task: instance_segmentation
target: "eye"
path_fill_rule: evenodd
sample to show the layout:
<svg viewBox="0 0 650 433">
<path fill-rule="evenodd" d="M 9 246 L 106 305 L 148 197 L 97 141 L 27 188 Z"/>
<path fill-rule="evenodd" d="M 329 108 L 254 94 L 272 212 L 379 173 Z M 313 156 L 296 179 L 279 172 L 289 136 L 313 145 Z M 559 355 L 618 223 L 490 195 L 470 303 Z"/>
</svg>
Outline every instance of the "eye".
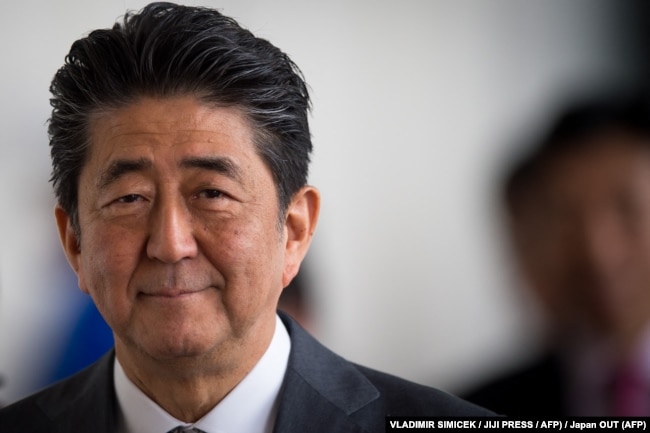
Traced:
<svg viewBox="0 0 650 433">
<path fill-rule="evenodd" d="M 198 193 L 197 197 L 202 198 L 211 199 L 215 199 L 220 198 L 224 196 L 224 194 L 222 191 L 214 189 L 205 189 Z"/>
<path fill-rule="evenodd" d="M 127 204 L 136 202 L 142 200 L 142 196 L 138 194 L 128 194 L 117 199 L 116 202 L 118 203 L 122 203 Z"/>
<path fill-rule="evenodd" d="M 106 213 L 107 216 L 121 216 L 130 215 L 134 213 L 141 212 L 147 206 L 148 202 L 147 196 L 135 193 L 118 196 L 101 207 Z"/>
</svg>

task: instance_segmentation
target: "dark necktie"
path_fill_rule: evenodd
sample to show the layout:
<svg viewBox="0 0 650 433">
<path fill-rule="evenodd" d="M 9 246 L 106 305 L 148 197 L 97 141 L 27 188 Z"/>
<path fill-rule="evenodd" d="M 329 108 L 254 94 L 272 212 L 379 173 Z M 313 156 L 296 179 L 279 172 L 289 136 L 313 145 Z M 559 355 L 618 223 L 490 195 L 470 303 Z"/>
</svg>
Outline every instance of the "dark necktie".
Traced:
<svg viewBox="0 0 650 433">
<path fill-rule="evenodd" d="M 205 433 L 204 431 L 196 428 L 178 426 L 166 433 Z"/>
</svg>

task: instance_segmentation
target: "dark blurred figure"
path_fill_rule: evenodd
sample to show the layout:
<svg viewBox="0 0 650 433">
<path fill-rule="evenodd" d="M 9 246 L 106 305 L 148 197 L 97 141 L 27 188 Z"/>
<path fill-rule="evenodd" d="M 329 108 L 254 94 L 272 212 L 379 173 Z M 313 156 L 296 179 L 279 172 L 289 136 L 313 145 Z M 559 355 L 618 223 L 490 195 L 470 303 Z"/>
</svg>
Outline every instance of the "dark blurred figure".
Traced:
<svg viewBox="0 0 650 433">
<path fill-rule="evenodd" d="M 519 267 L 541 305 L 550 326 L 546 354 L 530 364 L 501 377 L 466 395 L 468 399 L 498 412 L 509 415 L 571 415 L 602 416 L 650 415 L 650 290 L 650 111 L 648 101 L 637 96 L 594 101 L 574 106 L 558 118 L 551 129 L 507 175 L 502 188 L 510 232 Z"/>
</svg>

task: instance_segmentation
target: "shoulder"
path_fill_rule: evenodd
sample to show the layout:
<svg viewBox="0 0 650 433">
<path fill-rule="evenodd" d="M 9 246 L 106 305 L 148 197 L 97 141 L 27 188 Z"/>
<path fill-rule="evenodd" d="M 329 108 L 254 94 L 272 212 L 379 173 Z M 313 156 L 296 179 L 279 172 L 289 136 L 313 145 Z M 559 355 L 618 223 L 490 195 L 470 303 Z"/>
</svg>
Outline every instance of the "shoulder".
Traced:
<svg viewBox="0 0 650 433">
<path fill-rule="evenodd" d="M 74 375 L 72 378 L 64 380 L 20 400 L 4 408 L 0 409 L 0 431 L 9 431 L 43 432 L 54 430 L 55 421 L 60 410 L 70 398 L 75 399 L 77 384 L 77 379 Z"/>
<path fill-rule="evenodd" d="M 327 402 L 349 416 L 370 417 L 377 419 L 386 416 L 490 416 L 491 412 L 443 391 L 422 385 L 382 372 L 350 362 L 323 346 L 290 319 L 282 317 L 291 338 L 292 345 L 287 379 L 285 383 L 286 398 L 291 398 L 294 408 L 303 407 L 313 411 Z"/>
<path fill-rule="evenodd" d="M 394 416 L 490 416 L 494 414 L 488 410 L 439 389 L 419 384 L 382 372 L 354 364 L 358 371 L 366 377 L 378 389 L 387 411 L 387 415 Z"/>
<path fill-rule="evenodd" d="M 47 415 L 41 410 L 35 402 L 36 398 L 35 395 L 23 399 L 6 407 L 0 409 L 0 431 L 7 432 L 16 431 L 17 428 L 29 433 L 34 432 L 43 432 L 47 431 L 48 421 Z"/>
<path fill-rule="evenodd" d="M 91 426 L 97 423 L 109 426 L 113 423 L 114 407 L 115 401 L 112 383 L 112 368 L 113 356 L 110 352 L 96 363 L 81 372 L 14 403 L 0 410 L 0 431 L 42 432 L 63 431 L 100 431 L 84 428 L 85 424 Z"/>
</svg>

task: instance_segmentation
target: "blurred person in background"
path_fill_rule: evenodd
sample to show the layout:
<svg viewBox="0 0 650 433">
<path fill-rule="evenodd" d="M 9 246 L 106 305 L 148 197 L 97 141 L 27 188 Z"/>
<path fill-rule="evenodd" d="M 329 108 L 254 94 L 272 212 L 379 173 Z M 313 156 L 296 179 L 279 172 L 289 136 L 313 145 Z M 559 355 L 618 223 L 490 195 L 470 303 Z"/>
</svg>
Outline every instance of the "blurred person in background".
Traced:
<svg viewBox="0 0 650 433">
<path fill-rule="evenodd" d="M 312 146 L 308 123 L 309 95 L 301 73 L 285 53 L 215 10 L 155 2 L 138 13 L 129 13 L 111 29 L 97 30 L 75 42 L 51 85 L 53 110 L 49 125 L 54 187 L 57 199 L 55 217 L 62 245 L 82 291 L 89 294 L 114 334 L 114 349 L 80 373 L 0 410 L 0 431 L 123 433 L 206 432 L 384 432 L 387 415 L 476 416 L 491 412 L 443 392 L 354 364 L 326 349 L 289 316 L 277 310 L 281 292 L 297 274 L 315 230 L 320 208 L 320 192 L 306 183 Z"/>
<path fill-rule="evenodd" d="M 592 99 L 573 105 L 561 115 L 533 149 L 514 166 L 505 179 L 503 193 L 513 247 L 522 274 L 542 308 L 549 325 L 546 352 L 539 359 L 463 395 L 471 401 L 507 415 L 648 416 L 650 412 L 650 105 L 643 96 L 618 96 Z"/>
</svg>

